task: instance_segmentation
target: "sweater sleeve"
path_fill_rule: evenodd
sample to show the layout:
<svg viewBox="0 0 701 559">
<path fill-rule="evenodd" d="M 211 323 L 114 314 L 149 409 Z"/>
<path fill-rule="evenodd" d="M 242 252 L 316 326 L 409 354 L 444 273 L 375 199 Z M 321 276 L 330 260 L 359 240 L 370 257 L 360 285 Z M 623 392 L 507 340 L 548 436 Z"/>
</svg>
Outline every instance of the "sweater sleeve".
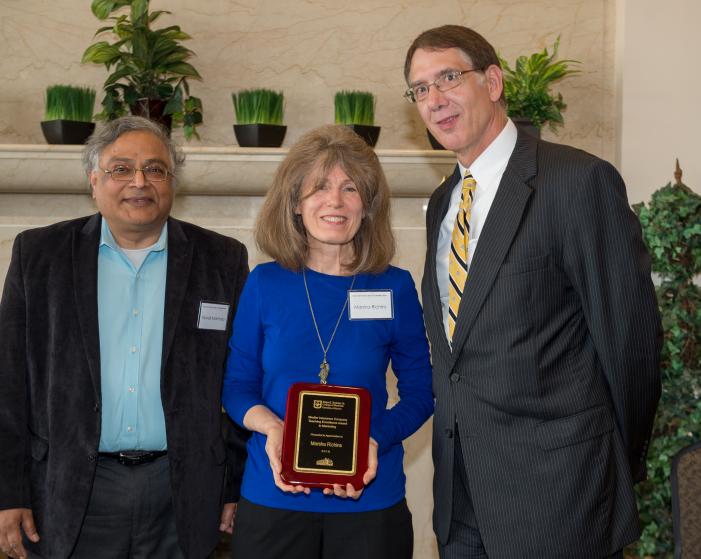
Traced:
<svg viewBox="0 0 701 559">
<path fill-rule="evenodd" d="M 0 394 L 0 475 L 0 509 L 5 509 L 31 506 L 29 467 L 31 462 L 27 412 L 29 408 L 27 391 L 26 334 L 26 307 L 24 277 L 22 266 L 22 233 L 14 242 L 11 259 L 0 304 L 0 382 L 2 386 Z"/>
<path fill-rule="evenodd" d="M 223 384 L 223 406 L 235 422 L 242 426 L 245 414 L 253 405 L 262 404 L 262 381 L 263 371 L 262 366 L 263 332 L 261 316 L 260 285 L 260 274 L 258 268 L 249 275 L 239 300 L 233 326 L 232 334 L 229 344 L 229 352 Z"/>
<path fill-rule="evenodd" d="M 396 377 L 400 401 L 391 408 L 385 411 L 379 420 L 371 426 L 371 436 L 378 442 L 378 452 L 382 454 L 415 432 L 433 413 L 434 407 L 429 350 L 423 320 L 423 314 L 412 278 L 408 272 L 402 270 L 395 300 L 395 315 L 390 349 L 391 367 Z"/>
</svg>

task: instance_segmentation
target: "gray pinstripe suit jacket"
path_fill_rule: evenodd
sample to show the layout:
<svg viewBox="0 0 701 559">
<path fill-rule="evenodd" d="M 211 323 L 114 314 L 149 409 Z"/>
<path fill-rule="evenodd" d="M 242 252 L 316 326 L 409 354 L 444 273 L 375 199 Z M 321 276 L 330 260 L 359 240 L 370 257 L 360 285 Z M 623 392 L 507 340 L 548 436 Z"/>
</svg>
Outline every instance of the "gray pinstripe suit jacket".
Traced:
<svg viewBox="0 0 701 559">
<path fill-rule="evenodd" d="M 639 529 L 632 483 L 645 477 L 645 457 L 660 390 L 659 357 L 661 328 L 648 258 L 637 219 L 629 207 L 622 178 L 610 164 L 580 150 L 536 140 L 520 133 L 480 237 L 461 302 L 452 351 L 444 333 L 436 274 L 436 247 L 440 223 L 447 210 L 451 190 L 459 179 L 459 169 L 432 194 L 427 213 L 427 258 L 422 287 L 425 318 L 432 351 L 436 403 L 433 440 L 434 478 L 434 528 L 441 544 L 448 540 L 451 517 L 455 427 L 459 432 L 475 514 L 489 559 L 592 559 L 610 555 L 638 537 Z"/>
</svg>

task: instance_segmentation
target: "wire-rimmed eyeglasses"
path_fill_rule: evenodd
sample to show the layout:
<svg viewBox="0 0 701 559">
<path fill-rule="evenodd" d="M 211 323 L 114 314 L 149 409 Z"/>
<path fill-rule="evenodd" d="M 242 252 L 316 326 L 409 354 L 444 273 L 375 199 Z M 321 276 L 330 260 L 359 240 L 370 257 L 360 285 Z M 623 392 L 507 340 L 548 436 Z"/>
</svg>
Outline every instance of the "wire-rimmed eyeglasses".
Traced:
<svg viewBox="0 0 701 559">
<path fill-rule="evenodd" d="M 157 164 L 152 164 L 142 168 L 137 168 L 121 164 L 115 166 L 110 169 L 101 169 L 102 172 L 110 175 L 113 180 L 120 181 L 130 181 L 134 178 L 137 171 L 141 171 L 148 182 L 161 182 L 166 180 L 170 174 L 171 177 L 175 175 L 166 168 Z"/>
<path fill-rule="evenodd" d="M 424 100 L 428 95 L 431 86 L 435 86 L 438 91 L 443 92 L 448 91 L 458 86 L 462 81 L 464 75 L 473 72 L 483 71 L 480 69 L 469 69 L 471 70 L 453 71 L 446 72 L 430 83 L 421 83 L 407 89 L 403 96 L 410 102 L 413 103 Z"/>
</svg>

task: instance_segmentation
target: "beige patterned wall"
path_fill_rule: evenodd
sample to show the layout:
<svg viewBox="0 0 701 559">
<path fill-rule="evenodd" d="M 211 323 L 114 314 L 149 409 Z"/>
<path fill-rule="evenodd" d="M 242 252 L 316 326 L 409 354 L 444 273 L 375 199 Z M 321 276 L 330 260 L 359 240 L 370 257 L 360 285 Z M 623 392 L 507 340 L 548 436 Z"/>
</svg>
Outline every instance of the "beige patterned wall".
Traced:
<svg viewBox="0 0 701 559">
<path fill-rule="evenodd" d="M 284 90 L 286 97 L 287 146 L 308 129 L 331 121 L 333 92 L 343 88 L 363 88 L 377 94 L 377 124 L 382 125 L 379 150 L 428 149 L 423 127 L 411 106 L 400 97 L 404 87 L 402 69 L 405 51 L 414 36 L 424 29 L 446 23 L 466 23 L 484 34 L 508 60 L 551 44 L 561 34 L 561 56 L 582 61 L 582 73 L 559 86 L 569 106 L 565 114 L 566 124 L 557 137 L 546 131 L 544 137 L 575 145 L 612 161 L 616 154 L 614 76 L 615 1 L 607 0 L 359 0 L 204 0 L 151 0 L 154 9 L 169 9 L 175 14 L 163 22 L 179 24 L 194 37 L 189 46 L 198 54 L 194 62 L 205 81 L 193 84 L 193 92 L 204 100 L 205 114 L 201 146 L 233 146 L 231 92 L 248 87 L 270 87 Z M 0 144 L 44 143 L 39 126 L 43 113 L 43 91 L 48 84 L 67 83 L 100 86 L 106 75 L 104 68 L 80 66 L 80 56 L 100 24 L 89 11 L 89 0 L 0 0 Z M 0 146 L 0 221 L 0 281 L 5 275 L 13 239 L 21 230 L 93 212 L 90 196 L 62 187 L 45 194 L 28 194 L 14 186 L 35 172 L 45 183 L 58 168 L 58 156 L 48 149 L 37 166 L 12 162 L 13 152 Z M 236 237 L 248 244 L 253 265 L 264 258 L 253 247 L 251 228 L 262 198 L 248 195 L 243 171 L 232 170 L 232 193 L 228 196 L 190 195 L 176 200 L 174 215 Z M 416 558 L 437 558 L 431 523 L 432 500 L 431 491 L 430 424 L 406 442 L 407 496 L 414 520 Z M 393 227 L 399 243 L 396 264 L 410 270 L 420 283 L 425 245 L 424 216 L 426 198 L 435 183 L 432 178 L 423 191 L 396 195 L 393 202 Z M 398 194 L 403 178 L 396 174 L 389 186 Z"/>
<path fill-rule="evenodd" d="M 560 88 L 569 106 L 565 114 L 567 125 L 558 138 L 611 160 L 614 156 L 613 79 L 615 12 L 614 1 L 600 0 L 379 0 L 204 0 L 152 0 L 153 9 L 169 9 L 174 15 L 163 17 L 164 24 L 178 24 L 194 37 L 188 44 L 198 55 L 193 61 L 205 80 L 193 84 L 193 92 L 204 100 L 205 114 L 201 145 L 227 145 L 235 143 L 231 126 L 235 122 L 229 93 L 248 87 L 272 87 L 286 92 L 287 146 L 309 128 L 332 121 L 334 91 L 345 88 L 364 88 L 377 94 L 377 123 L 383 127 L 378 148 L 427 148 L 424 129 L 412 108 L 400 97 L 404 87 L 402 69 L 405 52 L 412 39 L 423 29 L 447 23 L 462 23 L 473 27 L 487 37 L 509 61 L 549 45 L 561 34 L 561 56 L 582 61 L 583 74 L 563 82 Z M 43 143 L 39 125 L 43 112 L 43 91 L 48 84 L 67 83 L 100 86 L 107 74 L 103 67 L 80 65 L 80 58 L 101 23 L 90 13 L 88 0 L 0 0 L 0 143 Z"/>
</svg>

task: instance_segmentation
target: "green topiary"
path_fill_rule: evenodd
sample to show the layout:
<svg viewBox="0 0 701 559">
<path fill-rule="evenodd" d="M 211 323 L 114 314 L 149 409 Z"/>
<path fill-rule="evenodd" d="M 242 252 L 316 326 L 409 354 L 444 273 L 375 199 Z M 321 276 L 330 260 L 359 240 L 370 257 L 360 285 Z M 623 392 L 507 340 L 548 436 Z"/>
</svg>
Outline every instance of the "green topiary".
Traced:
<svg viewBox="0 0 701 559">
<path fill-rule="evenodd" d="M 673 539 L 670 474 L 672 457 L 681 449 L 701 439 L 701 290 L 694 283 L 694 277 L 701 273 L 701 197 L 681 182 L 681 172 L 677 162 L 676 185 L 669 184 L 654 193 L 649 204 L 639 204 L 633 207 L 640 218 L 644 238 L 652 257 L 652 270 L 660 275 L 661 283 L 657 291 L 664 333 L 664 340 L 661 357 L 662 379 L 662 393 L 647 461 L 648 479 L 636 487 L 643 531 L 640 541 L 630 549 L 639 557 L 651 556 L 663 558 L 672 557 Z"/>
</svg>

